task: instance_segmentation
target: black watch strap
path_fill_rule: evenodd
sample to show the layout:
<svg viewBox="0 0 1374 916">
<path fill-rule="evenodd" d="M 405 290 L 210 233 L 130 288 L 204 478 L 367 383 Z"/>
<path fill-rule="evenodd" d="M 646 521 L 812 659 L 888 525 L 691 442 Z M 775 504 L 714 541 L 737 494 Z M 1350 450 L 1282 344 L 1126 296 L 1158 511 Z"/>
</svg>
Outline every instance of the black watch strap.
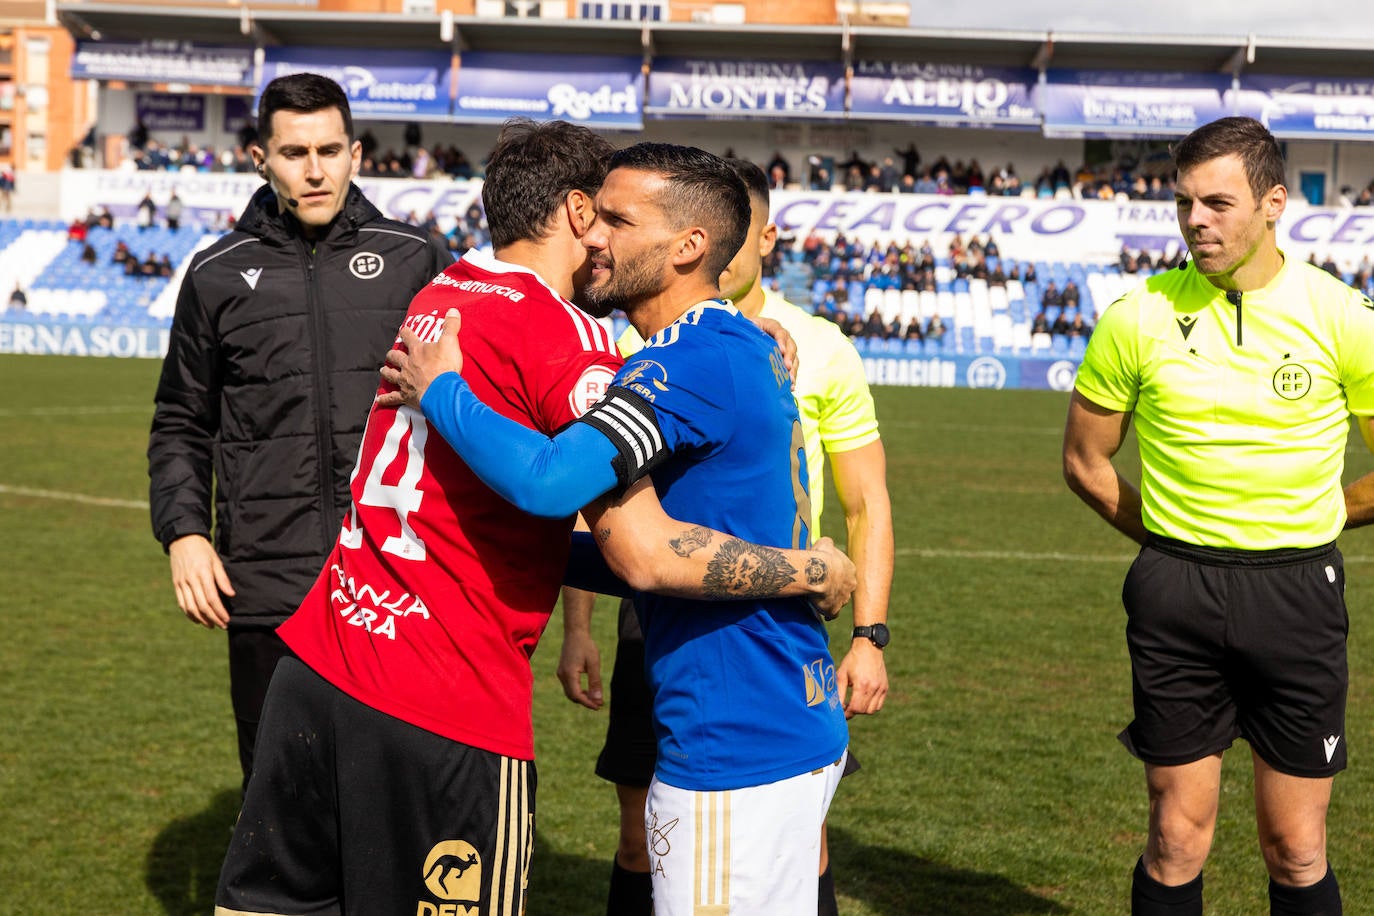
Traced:
<svg viewBox="0 0 1374 916">
<path fill-rule="evenodd" d="M 856 626 L 853 630 L 852 639 L 864 638 L 869 639 L 878 649 L 883 649 L 890 643 L 890 631 L 885 624 L 879 623 L 867 626 Z"/>
</svg>

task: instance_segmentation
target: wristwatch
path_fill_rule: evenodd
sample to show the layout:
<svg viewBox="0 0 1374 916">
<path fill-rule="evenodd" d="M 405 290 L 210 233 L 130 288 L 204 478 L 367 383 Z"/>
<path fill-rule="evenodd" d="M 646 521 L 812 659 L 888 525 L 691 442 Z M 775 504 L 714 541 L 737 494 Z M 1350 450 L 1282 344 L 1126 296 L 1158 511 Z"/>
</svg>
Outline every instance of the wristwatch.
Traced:
<svg viewBox="0 0 1374 916">
<path fill-rule="evenodd" d="M 888 627 L 882 623 L 877 623 L 869 626 L 856 626 L 853 630 L 852 639 L 867 638 L 879 649 L 883 649 L 890 643 L 890 633 Z"/>
</svg>

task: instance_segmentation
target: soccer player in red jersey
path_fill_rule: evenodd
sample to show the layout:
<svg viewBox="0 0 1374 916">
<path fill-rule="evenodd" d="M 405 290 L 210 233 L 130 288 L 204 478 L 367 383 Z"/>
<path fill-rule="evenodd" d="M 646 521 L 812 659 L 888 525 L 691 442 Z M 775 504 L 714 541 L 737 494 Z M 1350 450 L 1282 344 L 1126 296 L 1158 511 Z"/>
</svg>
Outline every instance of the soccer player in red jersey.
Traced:
<svg viewBox="0 0 1374 916">
<path fill-rule="evenodd" d="M 371 412 L 351 484 L 353 505 L 318 581 L 279 634 L 299 657 L 282 664 L 269 690 L 260 739 L 260 757 L 220 879 L 216 913 L 522 913 L 535 799 L 529 660 L 554 605 L 569 553 L 572 518 L 544 519 L 522 514 L 478 481 L 417 410 L 376 404 Z M 581 238 L 593 220 L 592 198 L 604 177 L 610 146 L 586 129 L 563 123 L 517 122 L 504 129 L 491 156 L 483 193 L 496 257 L 470 252 L 417 295 L 403 324 L 423 339 L 437 339 L 450 308 L 464 315 L 471 383 L 485 401 L 509 419 L 550 435 L 595 403 L 621 363 L 609 334 L 570 302 L 590 273 Z M 791 594 L 820 594 L 824 608 L 838 610 L 853 586 L 853 565 L 826 544 L 815 551 L 788 551 L 797 570 L 816 560 L 834 572 L 824 584 L 798 572 Z M 693 571 L 700 581 L 710 558 L 676 556 L 664 536 L 644 539 L 662 576 L 654 585 L 689 590 Z M 636 519 L 683 528 L 663 515 L 650 487 L 639 486 L 621 499 L 625 507 L 650 505 Z"/>
</svg>

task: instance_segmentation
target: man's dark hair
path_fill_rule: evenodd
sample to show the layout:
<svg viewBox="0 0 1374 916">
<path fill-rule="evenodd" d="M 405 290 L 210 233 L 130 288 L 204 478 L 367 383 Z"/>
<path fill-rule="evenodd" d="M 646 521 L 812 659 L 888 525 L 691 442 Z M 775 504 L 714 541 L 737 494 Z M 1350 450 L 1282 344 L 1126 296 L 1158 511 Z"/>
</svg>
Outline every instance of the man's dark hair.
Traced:
<svg viewBox="0 0 1374 916">
<path fill-rule="evenodd" d="M 743 181 L 752 203 L 760 206 L 766 214 L 770 206 L 770 189 L 768 179 L 762 168 L 753 162 L 737 158 L 727 158 L 726 162 L 739 178 Z"/>
<path fill-rule="evenodd" d="M 1239 155 L 1243 163 L 1246 177 L 1257 202 L 1274 186 L 1285 184 L 1285 164 L 1282 152 L 1276 139 L 1262 123 L 1252 118 L 1239 116 L 1222 118 L 1197 128 L 1172 148 L 1174 163 L 1180 173 L 1208 161 L 1233 154 Z"/>
<path fill-rule="evenodd" d="M 309 113 L 334 108 L 338 109 L 342 117 L 345 132 L 350 142 L 354 139 L 354 127 L 347 95 L 336 81 L 320 74 L 303 72 L 277 77 L 267 84 L 259 101 L 257 122 L 259 143 L 265 144 L 271 135 L 273 114 L 281 110 Z"/>
<path fill-rule="evenodd" d="M 697 224 L 705 229 L 710 241 L 703 269 L 712 279 L 717 278 L 738 251 L 747 236 L 751 213 L 748 193 L 745 184 L 726 160 L 698 148 L 661 143 L 643 142 L 619 151 L 610 158 L 610 169 L 625 168 L 661 175 L 667 184 L 655 202 L 676 230 Z"/>
<path fill-rule="evenodd" d="M 607 162 L 614 150 L 612 144 L 586 127 L 556 120 L 539 123 L 525 118 L 515 118 L 504 122 L 489 159 L 481 192 L 493 248 L 498 250 L 520 240 L 536 241 L 548 235 L 550 223 L 570 192 L 579 190 L 594 197 L 603 182 L 608 169 Z"/>
</svg>

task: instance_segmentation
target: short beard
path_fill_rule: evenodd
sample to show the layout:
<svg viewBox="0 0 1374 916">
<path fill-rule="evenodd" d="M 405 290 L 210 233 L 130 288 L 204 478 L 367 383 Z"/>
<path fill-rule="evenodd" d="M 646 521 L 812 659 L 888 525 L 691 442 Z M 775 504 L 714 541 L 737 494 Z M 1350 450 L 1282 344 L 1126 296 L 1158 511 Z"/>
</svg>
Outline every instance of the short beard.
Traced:
<svg viewBox="0 0 1374 916">
<path fill-rule="evenodd" d="M 614 265 L 610 277 L 600 286 L 588 286 L 582 292 L 583 308 L 594 317 L 602 317 L 617 309 L 629 313 L 634 306 L 662 290 L 662 270 L 669 243 L 664 243 Z"/>
</svg>

